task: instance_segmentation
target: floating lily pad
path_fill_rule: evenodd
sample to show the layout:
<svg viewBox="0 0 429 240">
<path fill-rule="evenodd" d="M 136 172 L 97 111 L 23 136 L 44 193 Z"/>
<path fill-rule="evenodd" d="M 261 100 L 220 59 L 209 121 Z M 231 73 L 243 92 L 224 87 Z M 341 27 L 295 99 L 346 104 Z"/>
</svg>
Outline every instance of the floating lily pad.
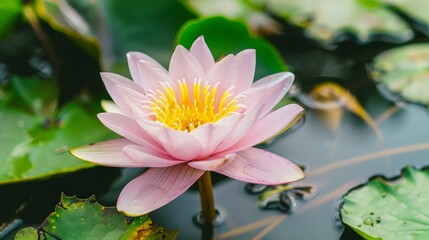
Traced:
<svg viewBox="0 0 429 240">
<path fill-rule="evenodd" d="M 250 1 L 236 0 L 220 0 L 216 1 L 206 0 L 183 0 L 184 5 L 188 7 L 192 11 L 199 16 L 204 17 L 220 16 L 224 16 L 232 19 L 241 20 L 245 20 L 252 28 L 254 30 L 261 33 L 275 33 L 281 31 L 281 27 L 279 23 L 273 19 L 266 13 L 263 10 L 260 6 L 254 4 Z"/>
<path fill-rule="evenodd" d="M 94 166 L 94 165 L 77 159 L 67 152 L 69 148 L 87 144 L 116 136 L 101 124 L 95 115 L 101 111 L 98 102 L 91 101 L 88 96 L 80 98 L 66 104 L 59 109 L 56 108 L 55 87 L 51 87 L 52 82 L 34 77 L 24 79 L 15 76 L 10 87 L 0 92 L 0 146 L 0 184 L 30 180 L 73 171 Z"/>
<path fill-rule="evenodd" d="M 309 0 L 293 0 L 289 1 L 277 0 L 262 1 L 264 0 L 255 0 L 253 1 L 264 6 L 271 12 L 287 20 L 292 24 L 304 29 L 305 34 L 319 41 L 330 44 L 334 42 L 341 41 L 346 34 L 352 34 L 355 38 L 361 42 L 366 42 L 375 37 L 393 41 L 404 41 L 412 38 L 412 32 L 406 23 L 397 15 L 383 5 L 381 1 L 375 0 L 344 0 L 340 1 L 332 0 L 319 1 Z"/>
<path fill-rule="evenodd" d="M 245 49 L 256 49 L 256 69 L 255 80 L 270 74 L 287 70 L 287 67 L 276 49 L 267 41 L 251 34 L 246 24 L 242 22 L 231 20 L 221 17 L 214 17 L 200 20 L 191 20 L 184 25 L 180 31 L 177 37 L 178 44 L 182 45 L 189 49 L 195 39 L 202 35 L 204 36 L 208 46 L 216 59 L 223 57 L 230 53 L 234 53 L 235 54 Z"/>
<path fill-rule="evenodd" d="M 107 70 L 128 74 L 128 69 L 125 54 L 129 51 L 141 51 L 153 57 L 166 66 L 173 50 L 174 38 L 176 33 L 182 24 L 193 16 L 186 8 L 176 1 L 167 0 L 153 1 L 118 1 L 114 0 L 100 1 L 68 0 L 51 1 L 47 0 L 38 0 L 37 13 L 55 29 L 66 34 L 74 39 L 91 52 L 98 49 L 100 44 L 102 51 L 102 63 Z"/>
<path fill-rule="evenodd" d="M 398 94 L 408 101 L 424 104 L 429 104 L 429 44 L 422 43 L 418 44 L 413 44 L 388 50 L 380 54 L 374 58 L 372 78 L 385 86 L 388 90 L 394 94 Z"/>
<path fill-rule="evenodd" d="M 96 23 L 99 21 L 97 11 L 99 11 L 99 2 L 95 1 L 67 0 L 50 1 L 48 0 L 36 0 L 36 10 L 39 16 L 51 25 L 52 28 L 69 36 L 77 45 L 82 47 L 94 57 L 98 58 L 100 51 L 100 45 L 97 38 Z"/>
<path fill-rule="evenodd" d="M 4 35 L 10 28 L 13 24 L 18 16 L 21 14 L 22 6 L 22 1 L 20 0 L 1 0 L 0 3 L 0 36 Z"/>
<path fill-rule="evenodd" d="M 413 167 L 406 167 L 403 172 L 401 178 L 389 181 L 381 177 L 377 177 L 372 179 L 366 184 L 351 191 L 344 196 L 344 202 L 341 209 L 342 221 L 349 226 L 360 235 L 366 239 L 426 239 L 429 234 L 429 211 L 427 207 L 429 203 L 429 192 L 426 190 L 429 182 L 429 169 L 418 170 Z"/>
<path fill-rule="evenodd" d="M 75 197 L 68 197 L 62 194 L 60 202 L 56 207 L 54 212 L 49 215 L 42 225 L 36 228 L 30 227 L 21 230 L 15 235 L 15 240 L 60 239 L 64 240 L 71 239 L 98 239 L 111 240 L 109 239 L 128 240 L 136 239 L 143 240 L 172 240 L 176 238 L 178 231 L 171 230 L 167 231 L 162 227 L 153 224 L 150 218 L 146 215 L 134 218 L 130 218 L 118 212 L 115 207 L 105 207 L 97 203 L 94 196 L 87 199 L 79 199 Z"/>
<path fill-rule="evenodd" d="M 429 34 L 429 15 L 427 14 L 427 10 L 429 7 L 429 2 L 427 1 L 415 0 L 384 0 L 382 1 L 394 7 L 398 10 L 405 14 L 410 18 L 416 22 L 422 25 L 422 27 L 417 27 L 424 32 L 424 33 Z"/>
</svg>

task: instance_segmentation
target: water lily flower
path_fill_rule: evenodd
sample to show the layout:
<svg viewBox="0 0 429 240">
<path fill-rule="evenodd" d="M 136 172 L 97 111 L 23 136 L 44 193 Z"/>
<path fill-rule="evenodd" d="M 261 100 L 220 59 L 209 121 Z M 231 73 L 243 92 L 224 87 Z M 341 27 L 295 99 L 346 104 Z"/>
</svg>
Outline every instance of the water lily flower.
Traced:
<svg viewBox="0 0 429 240">
<path fill-rule="evenodd" d="M 278 155 L 253 147 L 277 134 L 292 122 L 303 110 L 298 104 L 290 104 L 274 111 L 271 110 L 284 96 L 293 82 L 294 75 L 287 72 L 277 73 L 263 78 L 253 83 L 256 62 L 255 50 L 245 50 L 235 55 L 227 55 L 216 63 L 204 40 L 201 36 L 194 42 L 189 51 L 181 45 L 177 46 L 171 58 L 168 71 L 151 57 L 139 52 L 131 52 L 127 54 L 128 62 L 133 81 L 113 73 L 101 73 L 102 78 L 107 89 L 115 104 L 106 105 L 106 113 L 101 113 L 97 116 L 105 126 L 122 136 L 123 138 L 101 142 L 71 150 L 72 154 L 80 158 L 100 165 L 120 167 L 140 167 L 149 169 L 126 185 L 119 196 L 117 208 L 131 216 L 141 215 L 154 210 L 168 203 L 183 193 L 207 171 L 213 171 L 238 180 L 252 183 L 272 185 L 285 183 L 301 179 L 304 175 L 301 169 L 290 161 Z"/>
</svg>

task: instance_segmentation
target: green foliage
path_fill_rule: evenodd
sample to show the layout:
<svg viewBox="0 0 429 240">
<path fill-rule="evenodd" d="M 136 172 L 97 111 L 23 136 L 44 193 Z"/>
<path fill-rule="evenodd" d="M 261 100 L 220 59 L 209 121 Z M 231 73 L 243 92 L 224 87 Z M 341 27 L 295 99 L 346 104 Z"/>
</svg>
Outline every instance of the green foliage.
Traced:
<svg viewBox="0 0 429 240">
<path fill-rule="evenodd" d="M 306 35 L 324 43 L 331 43 L 341 39 L 345 33 L 351 33 L 360 41 L 365 42 L 370 40 L 375 35 L 382 35 L 392 40 L 401 41 L 409 39 L 412 35 L 412 33 L 408 26 L 401 18 L 391 11 L 378 1 L 374 0 L 345 0 L 341 1 L 331 0 L 322 1 L 304 0 L 294 0 L 290 1 L 274 0 L 267 1 L 257 0 L 253 1 L 264 6 L 270 11 L 285 19 L 295 25 L 303 28 Z"/>
<path fill-rule="evenodd" d="M 21 15 L 22 7 L 22 1 L 20 0 L 1 0 L 0 3 L 0 36 L 4 35 L 11 27 L 14 23 L 17 17 Z"/>
<path fill-rule="evenodd" d="M 344 203 L 341 210 L 342 221 L 349 226 L 360 235 L 366 239 L 427 239 L 429 232 L 428 226 L 429 222 L 429 211 L 427 207 L 429 203 L 429 193 L 427 190 L 429 179 L 429 171 L 426 169 L 422 170 L 418 170 L 412 167 L 408 167 L 404 169 L 401 179 L 388 181 L 383 178 L 379 177 L 372 179 L 365 185 L 350 191 L 344 198 Z"/>
<path fill-rule="evenodd" d="M 280 24 L 278 23 L 267 14 L 263 10 L 260 6 L 252 3 L 252 1 L 246 0 L 220 0 L 216 1 L 208 0 L 182 0 L 181 2 L 192 11 L 199 16 L 204 17 L 223 16 L 231 19 L 238 20 L 243 20 L 247 21 L 251 28 L 257 32 L 265 34 L 280 32 L 281 28 Z"/>
<path fill-rule="evenodd" d="M 100 46 L 102 50 L 102 63 L 106 69 L 128 75 L 128 69 L 125 54 L 129 51 L 141 51 L 151 56 L 166 66 L 172 53 L 175 34 L 184 22 L 194 16 L 176 1 L 165 0 L 153 1 L 142 1 L 138 0 L 126 1 L 109 0 L 103 1 L 64 0 L 58 1 L 38 0 L 37 9 L 38 14 L 55 29 L 69 36 L 94 55 Z"/>
<path fill-rule="evenodd" d="M 96 113 L 101 111 L 99 104 L 87 96 L 83 96 L 57 109 L 56 87 L 53 82 L 35 77 L 25 78 L 14 76 L 8 89 L 4 88 L 0 93 L 0 119 L 2 123 L 0 127 L 0 166 L 0 184 L 22 181 L 50 176 L 56 174 L 69 172 L 84 168 L 92 167 L 94 165 L 75 158 L 69 154 L 68 149 L 93 142 L 113 137 L 115 135 L 103 126 L 96 117 Z"/>
<path fill-rule="evenodd" d="M 161 227 L 153 224 L 150 218 L 146 215 L 134 218 L 127 217 L 118 212 L 115 207 L 105 207 L 97 203 L 94 196 L 87 199 L 79 199 L 75 197 L 68 197 L 62 194 L 60 202 L 55 209 L 38 228 L 29 227 L 21 230 L 15 235 L 15 240 L 48 239 L 60 239 L 64 240 L 81 239 L 126 240 L 138 239 L 139 240 L 172 240 L 176 238 L 178 231 L 166 231 Z"/>
<path fill-rule="evenodd" d="M 194 40 L 200 36 L 203 35 L 216 60 L 230 53 L 234 53 L 235 54 L 244 49 L 256 49 L 257 65 L 255 79 L 257 79 L 270 74 L 287 70 L 287 68 L 278 51 L 268 42 L 260 37 L 254 36 L 250 33 L 247 25 L 242 22 L 230 20 L 222 17 L 215 17 L 199 20 L 191 20 L 182 27 L 177 37 L 177 43 L 189 48 Z"/>
<path fill-rule="evenodd" d="M 400 94 L 405 100 L 425 104 L 429 104 L 429 44 L 423 43 L 418 44 L 412 44 L 388 50 L 378 55 L 374 58 L 372 78 L 382 84 L 394 94 Z"/>
<path fill-rule="evenodd" d="M 402 12 L 416 22 L 421 24 L 422 26 L 418 28 L 428 35 L 429 35 L 429 14 L 427 14 L 427 10 L 429 7 L 429 2 L 427 1 L 415 0 L 383 0 L 383 2 L 392 6 L 398 10 Z"/>
</svg>

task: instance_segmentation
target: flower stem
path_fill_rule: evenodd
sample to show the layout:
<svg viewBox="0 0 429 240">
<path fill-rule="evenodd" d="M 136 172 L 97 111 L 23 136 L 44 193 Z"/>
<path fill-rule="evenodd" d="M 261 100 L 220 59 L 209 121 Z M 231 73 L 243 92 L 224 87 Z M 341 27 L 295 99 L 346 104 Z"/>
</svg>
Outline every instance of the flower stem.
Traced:
<svg viewBox="0 0 429 240">
<path fill-rule="evenodd" d="M 214 201 L 212 185 L 211 176 L 209 171 L 206 171 L 200 178 L 198 181 L 200 198 L 202 213 L 203 220 L 205 225 L 209 225 L 213 226 L 214 221 L 217 217 L 214 205 Z"/>
</svg>

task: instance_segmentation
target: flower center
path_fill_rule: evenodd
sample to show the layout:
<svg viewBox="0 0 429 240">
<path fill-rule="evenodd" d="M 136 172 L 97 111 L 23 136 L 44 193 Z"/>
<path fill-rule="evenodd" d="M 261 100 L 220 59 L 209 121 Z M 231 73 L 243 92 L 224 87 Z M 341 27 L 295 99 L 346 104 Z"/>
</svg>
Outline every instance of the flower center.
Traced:
<svg viewBox="0 0 429 240">
<path fill-rule="evenodd" d="M 213 123 L 224 117 L 229 115 L 234 112 L 241 112 L 246 106 L 237 103 L 237 97 L 232 97 L 230 88 L 223 92 L 219 91 L 219 83 L 211 87 L 206 81 L 203 85 L 201 79 L 194 81 L 193 85 L 189 86 L 184 80 L 178 82 L 178 88 L 176 93 L 173 88 L 169 83 L 161 82 L 164 91 L 158 90 L 157 92 L 149 91 L 148 97 L 152 100 L 149 105 L 150 112 L 147 116 L 171 128 L 189 132 L 206 123 Z"/>
</svg>

